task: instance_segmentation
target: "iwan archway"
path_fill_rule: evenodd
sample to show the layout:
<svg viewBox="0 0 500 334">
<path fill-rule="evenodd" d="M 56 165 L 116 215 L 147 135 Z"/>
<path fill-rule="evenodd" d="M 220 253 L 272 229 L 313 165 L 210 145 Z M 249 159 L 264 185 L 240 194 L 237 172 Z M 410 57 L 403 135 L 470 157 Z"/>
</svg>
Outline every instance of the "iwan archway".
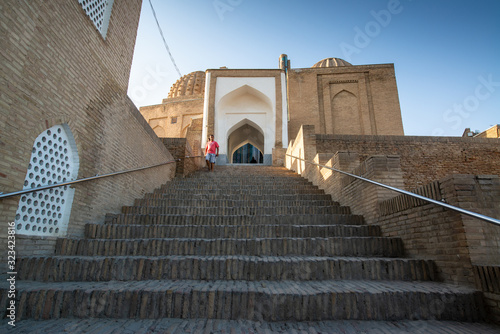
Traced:
<svg viewBox="0 0 500 334">
<path fill-rule="evenodd" d="M 287 110 L 285 76 L 283 70 L 235 70 L 221 69 L 219 70 L 207 70 L 206 78 L 202 141 L 207 139 L 209 134 L 214 134 L 215 140 L 219 143 L 220 149 L 217 164 L 227 164 L 260 162 L 264 165 L 272 165 L 274 152 L 285 149 L 288 141 L 287 128 Z M 242 158 L 243 154 L 248 158 Z M 205 142 L 202 143 L 204 149 Z"/>
</svg>

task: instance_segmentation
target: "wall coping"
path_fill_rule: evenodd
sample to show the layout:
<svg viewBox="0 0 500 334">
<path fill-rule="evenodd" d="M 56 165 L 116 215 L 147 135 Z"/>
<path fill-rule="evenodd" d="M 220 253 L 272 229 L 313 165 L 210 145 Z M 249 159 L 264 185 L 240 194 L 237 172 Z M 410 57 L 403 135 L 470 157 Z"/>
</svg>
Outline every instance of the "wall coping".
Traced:
<svg viewBox="0 0 500 334">
<path fill-rule="evenodd" d="M 479 138 L 457 137 L 446 137 L 424 136 L 408 136 L 386 135 L 342 135 L 320 134 L 316 134 L 316 140 L 344 140 L 373 141 L 402 142 L 442 142 L 469 143 L 467 142 L 476 143 L 499 144 L 500 142 L 498 138 Z"/>
</svg>

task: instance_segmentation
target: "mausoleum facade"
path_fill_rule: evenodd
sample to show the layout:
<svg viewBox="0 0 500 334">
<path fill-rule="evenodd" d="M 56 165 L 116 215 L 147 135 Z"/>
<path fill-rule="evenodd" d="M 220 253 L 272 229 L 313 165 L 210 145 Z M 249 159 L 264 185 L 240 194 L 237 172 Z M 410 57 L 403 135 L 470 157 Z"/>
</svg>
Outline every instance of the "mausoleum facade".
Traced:
<svg viewBox="0 0 500 334">
<path fill-rule="evenodd" d="M 209 134 L 214 134 L 221 147 L 219 164 L 254 162 L 271 165 L 273 160 L 288 147 L 289 140 L 296 137 L 301 124 L 313 124 L 323 134 L 384 135 L 404 135 L 394 68 L 394 64 L 364 65 L 353 65 L 339 58 L 326 58 L 307 68 L 292 69 L 287 55 L 281 54 L 278 69 L 232 69 L 224 68 L 193 72 L 180 78 L 172 87 L 168 96 L 161 104 L 139 108 L 142 114 L 159 137 L 187 137 L 194 120 L 202 119 L 201 138 L 191 143 L 196 149 L 203 147 Z M 254 153 L 243 153 L 241 149 L 254 151 Z"/>
</svg>

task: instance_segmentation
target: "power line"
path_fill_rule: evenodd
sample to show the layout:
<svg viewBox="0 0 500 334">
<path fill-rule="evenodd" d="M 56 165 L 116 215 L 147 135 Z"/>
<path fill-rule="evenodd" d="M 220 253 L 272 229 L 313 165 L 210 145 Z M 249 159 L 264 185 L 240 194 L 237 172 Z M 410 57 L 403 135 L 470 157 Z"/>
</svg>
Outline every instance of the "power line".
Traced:
<svg viewBox="0 0 500 334">
<path fill-rule="evenodd" d="M 151 0 L 149 0 L 150 5 L 156 22 L 161 36 L 163 40 L 165 47 L 176 70 L 179 75 L 179 77 L 182 77 L 182 75 L 176 64 L 176 63 L 173 57 L 167 44 L 161 28 L 158 21 L 155 11 L 151 2 Z"/>
</svg>

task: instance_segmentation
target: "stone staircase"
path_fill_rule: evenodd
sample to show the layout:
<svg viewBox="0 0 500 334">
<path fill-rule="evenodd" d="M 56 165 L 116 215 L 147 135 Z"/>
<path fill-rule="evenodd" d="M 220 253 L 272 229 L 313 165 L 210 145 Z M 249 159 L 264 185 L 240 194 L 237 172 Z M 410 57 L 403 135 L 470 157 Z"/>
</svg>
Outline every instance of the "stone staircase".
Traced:
<svg viewBox="0 0 500 334">
<path fill-rule="evenodd" d="M 432 261 L 404 258 L 404 248 L 400 239 L 382 237 L 378 227 L 364 225 L 362 217 L 351 214 L 349 208 L 341 206 L 303 178 L 283 168 L 258 166 L 219 166 L 214 174 L 201 171 L 188 178 L 174 180 L 122 209 L 122 214 L 108 215 L 104 225 L 88 224 L 83 239 L 64 238 L 58 239 L 54 256 L 19 258 L 17 264 L 17 319 L 102 318 L 127 319 L 218 319 L 267 322 L 283 322 L 341 320 L 438 320 L 472 322 L 485 320 L 481 293 L 472 289 L 435 282 L 434 267 Z M 7 304 L 7 289 L 3 284 L 0 293 L 1 306 Z"/>
</svg>

